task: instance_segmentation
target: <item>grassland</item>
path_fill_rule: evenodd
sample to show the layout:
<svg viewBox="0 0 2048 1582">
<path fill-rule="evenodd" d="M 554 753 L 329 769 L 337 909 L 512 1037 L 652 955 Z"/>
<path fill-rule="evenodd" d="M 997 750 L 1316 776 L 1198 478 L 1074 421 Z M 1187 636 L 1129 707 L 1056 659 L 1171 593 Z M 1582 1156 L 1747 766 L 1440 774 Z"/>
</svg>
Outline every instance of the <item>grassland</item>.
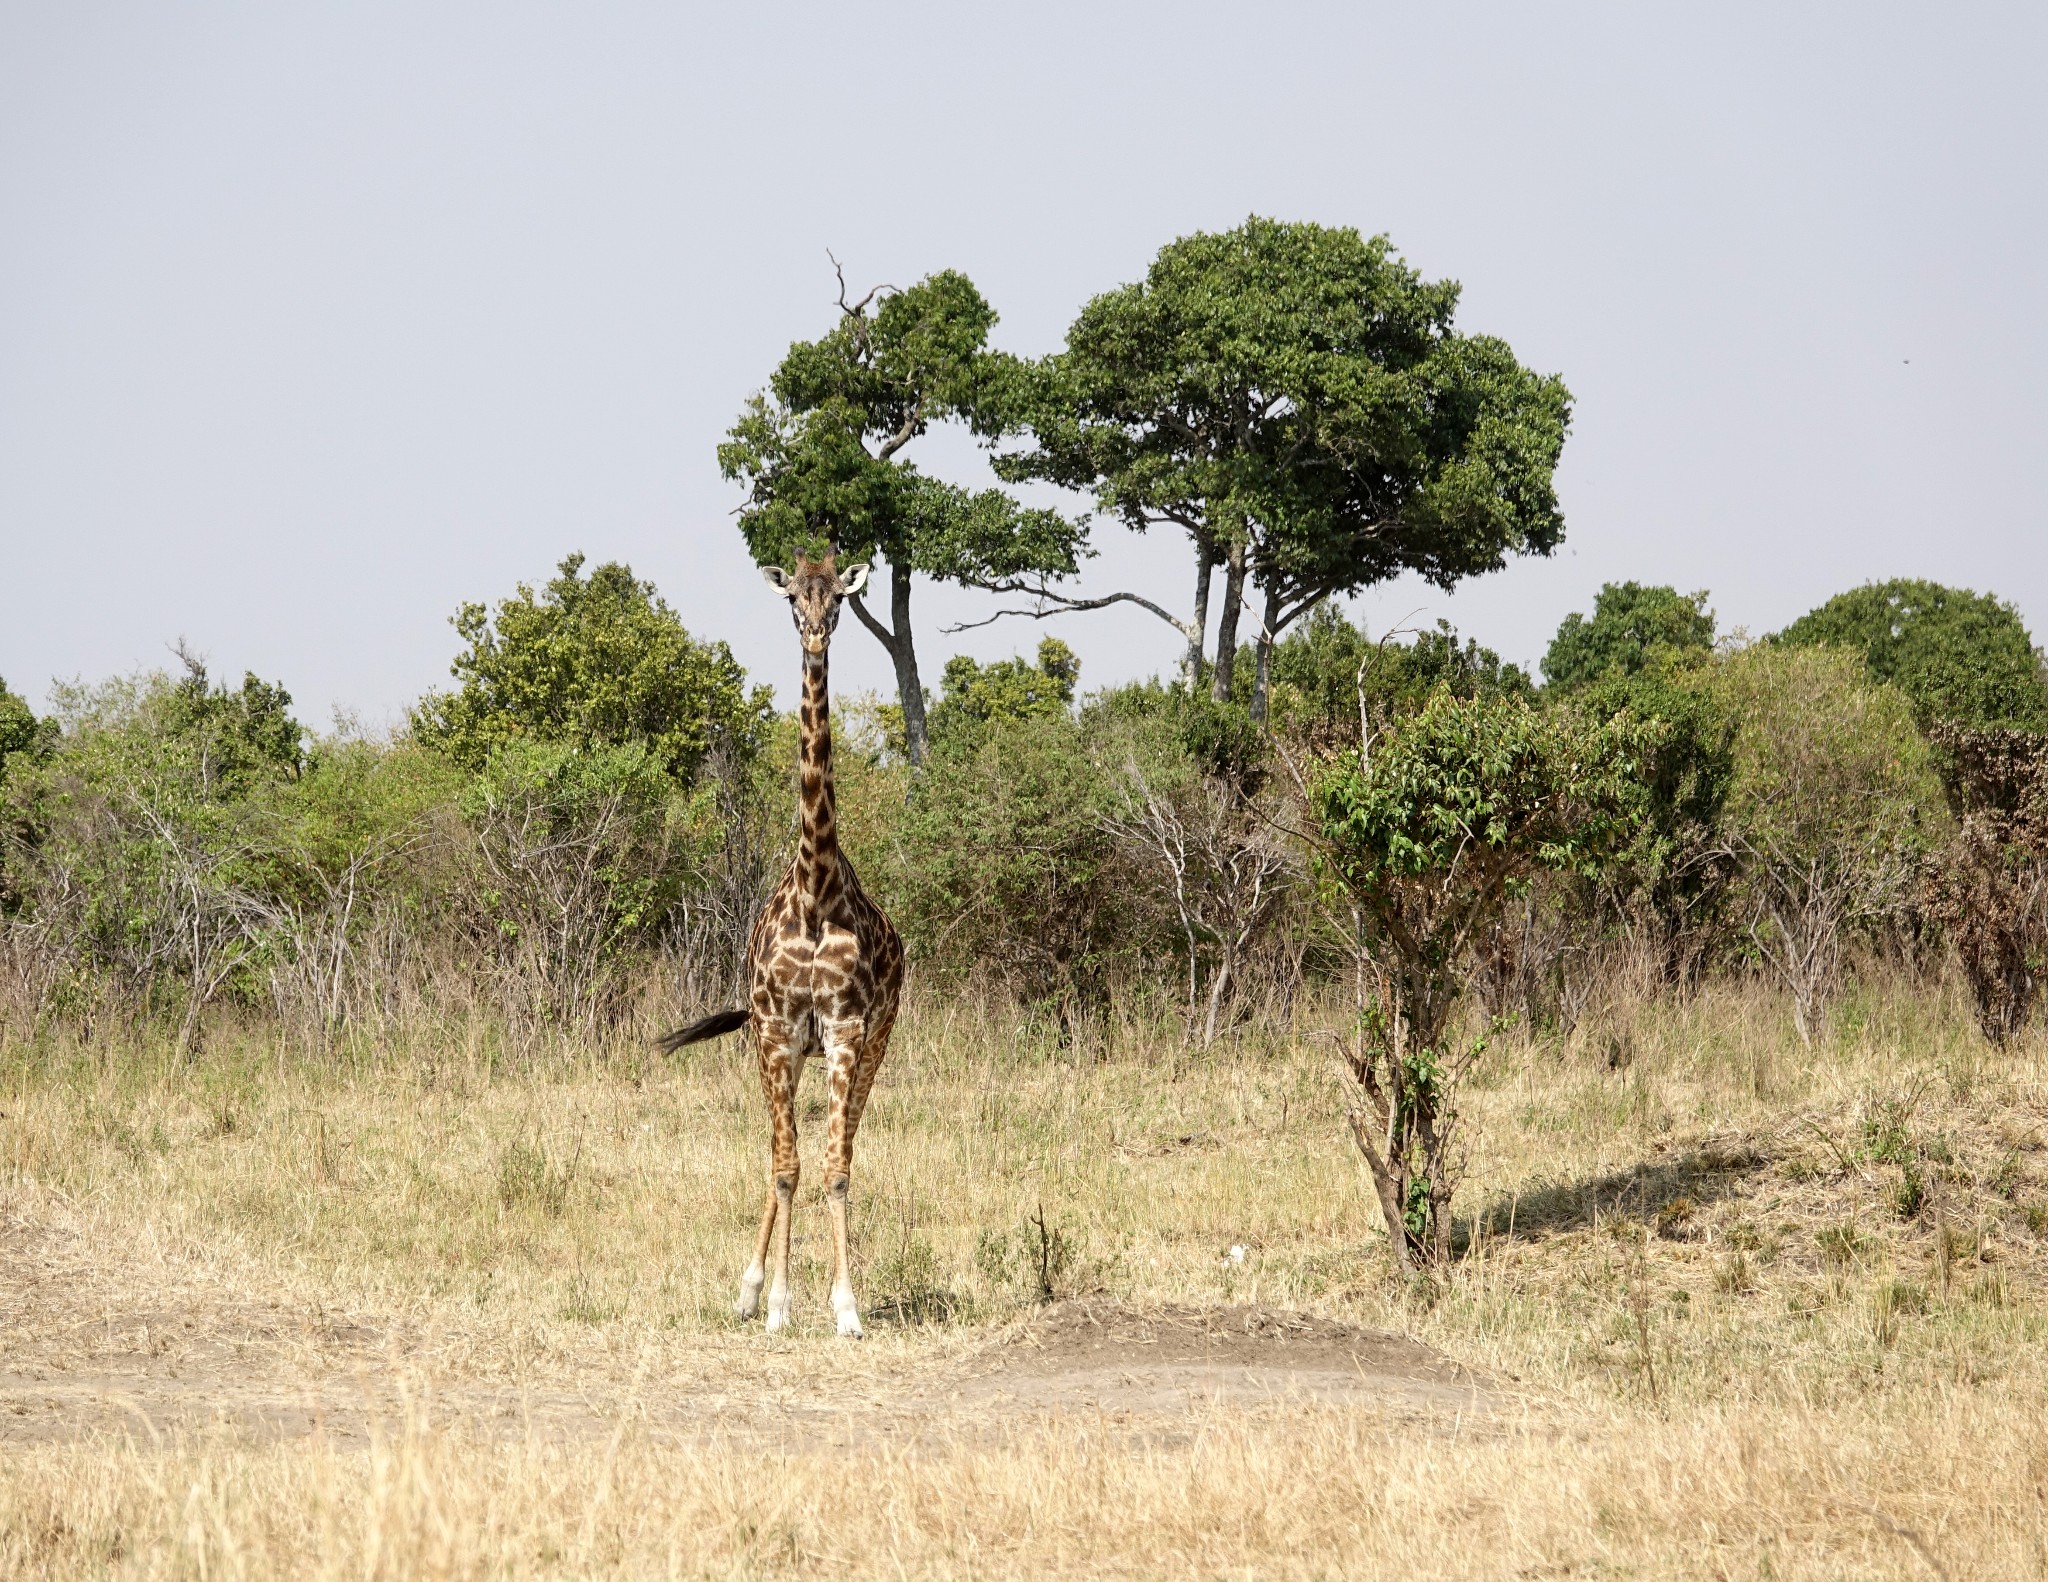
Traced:
<svg viewBox="0 0 2048 1582">
<path fill-rule="evenodd" d="M 220 1032 L 197 1057 L 17 1041 L 0 1065 L 0 1568 L 44 1576 L 1362 1575 L 1735 1577 L 2048 1576 L 2048 1068 L 2039 1047 L 1994 1057 L 1948 987 L 1903 982 L 1845 999 L 1819 1048 L 1801 1049 L 1782 1003 L 1744 989 L 1608 1007 L 1575 1037 L 1501 1038 L 1466 1101 L 1465 1255 L 1443 1274 L 1402 1279 L 1389 1266 L 1327 1048 L 1307 1034 L 1239 1037 L 1197 1060 L 1135 1021 L 1077 1053 L 999 1008 L 922 1002 L 903 1029 L 863 1131 L 855 1185 L 867 1343 L 831 1335 L 814 1173 L 801 1195 L 797 1327 L 774 1340 L 728 1316 L 762 1186 L 765 1129 L 750 1060 L 735 1039 L 670 1064 L 637 1045 L 507 1051 L 479 1026 L 385 1050 L 298 1051 Z M 1310 1388 L 1102 1398 L 1099 1375 L 1029 1391 L 984 1389 L 986 1363 L 1034 1340 L 1045 1276 L 1060 1296 L 1131 1313 L 1252 1306 L 1413 1337 L 1465 1369 L 1463 1397 Z"/>
</svg>

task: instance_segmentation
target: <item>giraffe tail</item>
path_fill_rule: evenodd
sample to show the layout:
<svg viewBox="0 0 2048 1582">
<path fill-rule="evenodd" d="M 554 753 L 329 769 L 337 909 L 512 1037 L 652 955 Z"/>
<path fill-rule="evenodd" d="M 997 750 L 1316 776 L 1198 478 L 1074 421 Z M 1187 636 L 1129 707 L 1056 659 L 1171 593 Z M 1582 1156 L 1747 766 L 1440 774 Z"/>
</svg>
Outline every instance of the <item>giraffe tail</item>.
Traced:
<svg viewBox="0 0 2048 1582">
<path fill-rule="evenodd" d="M 656 1040 L 657 1045 L 664 1053 L 672 1053 L 688 1045 L 721 1036 L 745 1026 L 749 1019 L 749 1011 L 742 1009 L 733 1009 L 712 1014 L 662 1036 Z"/>
</svg>

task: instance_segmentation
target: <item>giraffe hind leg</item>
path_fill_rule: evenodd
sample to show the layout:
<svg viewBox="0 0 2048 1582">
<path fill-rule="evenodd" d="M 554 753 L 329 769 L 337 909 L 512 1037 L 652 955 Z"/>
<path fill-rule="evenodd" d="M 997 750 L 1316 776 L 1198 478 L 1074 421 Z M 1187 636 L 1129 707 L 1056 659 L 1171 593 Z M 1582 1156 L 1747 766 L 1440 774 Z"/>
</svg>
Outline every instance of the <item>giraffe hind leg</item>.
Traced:
<svg viewBox="0 0 2048 1582">
<path fill-rule="evenodd" d="M 771 1178 L 753 1258 L 741 1277 L 739 1295 L 735 1307 L 735 1315 L 743 1321 L 752 1320 L 759 1314 L 763 1289 L 766 1279 L 766 1265 L 778 1209 L 778 1199 L 774 1183 Z"/>
</svg>

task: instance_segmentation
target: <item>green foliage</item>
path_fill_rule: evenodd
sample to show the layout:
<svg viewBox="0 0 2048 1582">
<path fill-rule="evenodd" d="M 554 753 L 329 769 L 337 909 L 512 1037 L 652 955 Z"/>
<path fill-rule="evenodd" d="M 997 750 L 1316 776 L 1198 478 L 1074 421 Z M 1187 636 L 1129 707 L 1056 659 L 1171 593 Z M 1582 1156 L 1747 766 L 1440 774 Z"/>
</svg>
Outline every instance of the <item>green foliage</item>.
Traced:
<svg viewBox="0 0 2048 1582">
<path fill-rule="evenodd" d="M 1634 831 L 1640 808 L 1641 762 L 1662 736 L 1661 728 L 1623 717 L 1603 721 L 1543 711 L 1518 696 L 1459 697 L 1443 687 L 1419 711 L 1395 717 L 1376 733 L 1368 754 L 1331 759 L 1316 788 L 1320 824 L 1338 876 L 1367 906 L 1412 935 L 1403 887 L 1417 879 L 1442 892 L 1446 946 L 1466 931 L 1509 881 L 1538 868 L 1588 873 Z"/>
<path fill-rule="evenodd" d="M 1575 612 L 1562 623 L 1541 664 L 1547 683 L 1556 688 L 1576 688 L 1616 675 L 1631 676 L 1653 665 L 1665 665 L 1712 651 L 1716 627 L 1704 591 L 1684 596 L 1669 586 L 1645 586 L 1632 581 L 1602 586 L 1591 619 Z"/>
<path fill-rule="evenodd" d="M 1440 587 L 1501 565 L 1509 552 L 1549 552 L 1564 531 L 1552 481 L 1568 422 L 1569 396 L 1561 381 L 1524 369 L 1501 340 L 1455 332 L 1456 283 L 1426 281 L 1397 257 L 1385 237 L 1253 217 L 1231 232 L 1187 236 L 1161 250 L 1143 281 L 1094 297 L 1069 329 L 1066 350 L 1017 387 L 1037 448 L 998 461 L 1003 476 L 1043 478 L 1093 492 L 1100 507 L 1136 529 L 1172 522 L 1213 551 L 1244 543 L 1268 600 L 1267 630 L 1276 633 L 1329 595 L 1414 571 Z"/>
<path fill-rule="evenodd" d="M 13 904 L 30 913 L 76 968 L 109 970 L 157 1001 L 182 993 L 189 1031 L 196 1006 L 236 982 L 254 954 L 253 935 L 260 920 L 262 864 L 250 832 L 262 801 L 301 777 L 301 728 L 288 716 L 289 694 L 252 676 L 236 691 L 211 685 L 202 662 L 186 655 L 186 674 L 176 679 L 159 674 L 57 692 L 59 734 L 42 755 L 14 757 L 5 791 L 16 832 L 7 866 Z"/>
<path fill-rule="evenodd" d="M 1728 657 L 1709 671 L 1709 695 L 1738 725 L 1727 809 L 1732 828 L 1745 847 L 1795 866 L 1862 873 L 1873 882 L 1920 849 L 1938 830 L 1944 804 L 1930 751 L 1916 727 L 1910 702 L 1897 688 L 1871 682 L 1854 656 L 1828 650 L 1759 644 Z"/>
<path fill-rule="evenodd" d="M 1711 694 L 1738 727 L 1725 822 L 1732 847 L 1742 859 L 1741 900 L 1757 954 L 1792 993 L 1798 1031 L 1809 1043 L 1818 1031 L 1818 1016 L 1834 984 L 1846 931 L 1878 927 L 1897 915 L 1909 898 L 1919 862 L 1945 831 L 1946 816 L 1930 752 L 1902 692 L 1872 680 L 1857 655 L 1825 647 L 1792 647 L 1768 642 L 1722 658 L 1708 671 Z"/>
<path fill-rule="evenodd" d="M 8 758 L 15 754 L 30 754 L 48 750 L 54 739 L 55 722 L 39 722 L 25 701 L 7 689 L 4 680 L 0 678 L 0 785 L 5 783 Z"/>
<path fill-rule="evenodd" d="M 570 555 L 538 597 L 527 584 L 497 606 L 495 620 L 481 603 L 465 603 L 453 622 L 467 646 L 451 666 L 461 688 L 423 698 L 412 719 L 417 738 L 473 772 L 482 770 L 496 748 L 522 742 L 598 748 L 644 746 L 663 770 L 685 785 L 694 779 L 707 754 L 721 745 L 746 757 L 758 749 L 771 710 L 766 688 L 747 688 L 745 675 L 724 642 L 696 642 L 653 588 L 620 563 L 601 565 L 584 579 L 582 555 Z"/>
<path fill-rule="evenodd" d="M 1362 626 L 1351 624 L 1333 605 L 1324 605 L 1272 649 L 1272 716 L 1277 728 L 1287 729 L 1323 747 L 1355 746 L 1359 739 L 1361 689 L 1369 716 L 1382 719 L 1419 710 L 1441 687 L 1457 697 L 1531 697 L 1533 690 L 1525 672 L 1470 639 L 1462 643 L 1447 621 L 1402 641 L 1372 639 Z"/>
<path fill-rule="evenodd" d="M 1590 877 L 1638 835 L 1642 817 L 1641 766 L 1663 728 L 1622 715 L 1609 720 L 1537 708 L 1519 695 L 1458 697 L 1444 686 L 1420 709 L 1379 724 L 1363 749 L 1325 760 L 1310 797 L 1325 871 L 1340 882 L 1364 924 L 1354 947 L 1370 959 L 1382 983 L 1382 995 L 1363 1004 L 1350 1066 L 1368 1108 L 1353 1114 L 1353 1132 L 1373 1176 L 1396 1255 L 1438 1260 L 1449 1254 L 1448 1204 L 1456 1179 L 1457 1086 L 1485 1041 L 1453 1047 L 1446 1038 L 1452 1012 L 1469 978 L 1474 946 L 1512 887 L 1541 871 Z"/>
<path fill-rule="evenodd" d="M 1860 653 L 1873 680 L 1891 683 L 1909 698 L 1922 727 L 1943 719 L 1969 727 L 2048 729 L 2048 684 L 2042 660 L 2015 608 L 1999 599 L 1922 580 L 1899 579 L 1840 594 L 1783 630 L 1776 641 L 1791 646 L 1831 645 Z"/>
<path fill-rule="evenodd" d="M 956 979 L 980 974 L 1034 1002 L 1064 1005 L 1097 999 L 1159 930 L 1155 898 L 1134 881 L 1104 823 L 1116 789 L 1078 721 L 1065 711 L 1017 718 L 994 717 L 977 729 L 934 736 L 932 755 L 915 794 L 902 810 L 885 883 L 898 925 L 923 969 Z"/>
<path fill-rule="evenodd" d="M 1615 854 L 1584 904 L 1589 911 L 1601 893 L 1633 908 L 1653 929 L 1666 972 L 1674 978 L 1689 978 L 1712 943 L 1710 931 L 1734 867 L 1721 824 L 1735 768 L 1736 722 L 1699 672 L 1680 667 L 1681 651 L 1666 647 L 1643 668 L 1630 670 L 1618 664 L 1571 696 L 1567 705 L 1593 718 L 1626 717 L 1659 725 L 1659 738 L 1645 755 L 1638 774 L 1643 804 L 1635 838 Z"/>
<path fill-rule="evenodd" d="M 1044 717 L 1067 713 L 1072 708 L 1080 672 L 1080 661 L 1068 644 L 1050 636 L 1040 642 L 1035 663 L 1016 657 L 983 665 L 964 655 L 949 660 L 944 671 L 944 696 L 932 712 L 931 727 L 935 735 L 976 722 Z"/>
</svg>

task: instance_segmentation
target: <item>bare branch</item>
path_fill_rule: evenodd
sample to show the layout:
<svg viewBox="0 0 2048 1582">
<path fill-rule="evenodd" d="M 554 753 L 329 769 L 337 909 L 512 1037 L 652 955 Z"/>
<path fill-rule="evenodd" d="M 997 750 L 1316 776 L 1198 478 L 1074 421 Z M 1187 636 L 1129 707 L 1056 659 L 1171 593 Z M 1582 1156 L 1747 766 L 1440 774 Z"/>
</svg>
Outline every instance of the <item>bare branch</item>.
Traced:
<svg viewBox="0 0 2048 1582">
<path fill-rule="evenodd" d="M 948 635 L 988 625 L 1008 616 L 1044 619 L 1061 614 L 1098 609 L 1117 603 L 1131 603 L 1152 613 L 1184 636 L 1192 636 L 1191 623 L 1182 620 L 1155 602 L 1140 595 L 1126 591 L 1085 599 L 1058 593 L 1041 585 L 1007 580 L 974 584 L 990 592 L 1026 594 L 1040 601 L 1038 609 L 1003 609 L 982 620 L 947 626 L 941 629 Z"/>
</svg>

